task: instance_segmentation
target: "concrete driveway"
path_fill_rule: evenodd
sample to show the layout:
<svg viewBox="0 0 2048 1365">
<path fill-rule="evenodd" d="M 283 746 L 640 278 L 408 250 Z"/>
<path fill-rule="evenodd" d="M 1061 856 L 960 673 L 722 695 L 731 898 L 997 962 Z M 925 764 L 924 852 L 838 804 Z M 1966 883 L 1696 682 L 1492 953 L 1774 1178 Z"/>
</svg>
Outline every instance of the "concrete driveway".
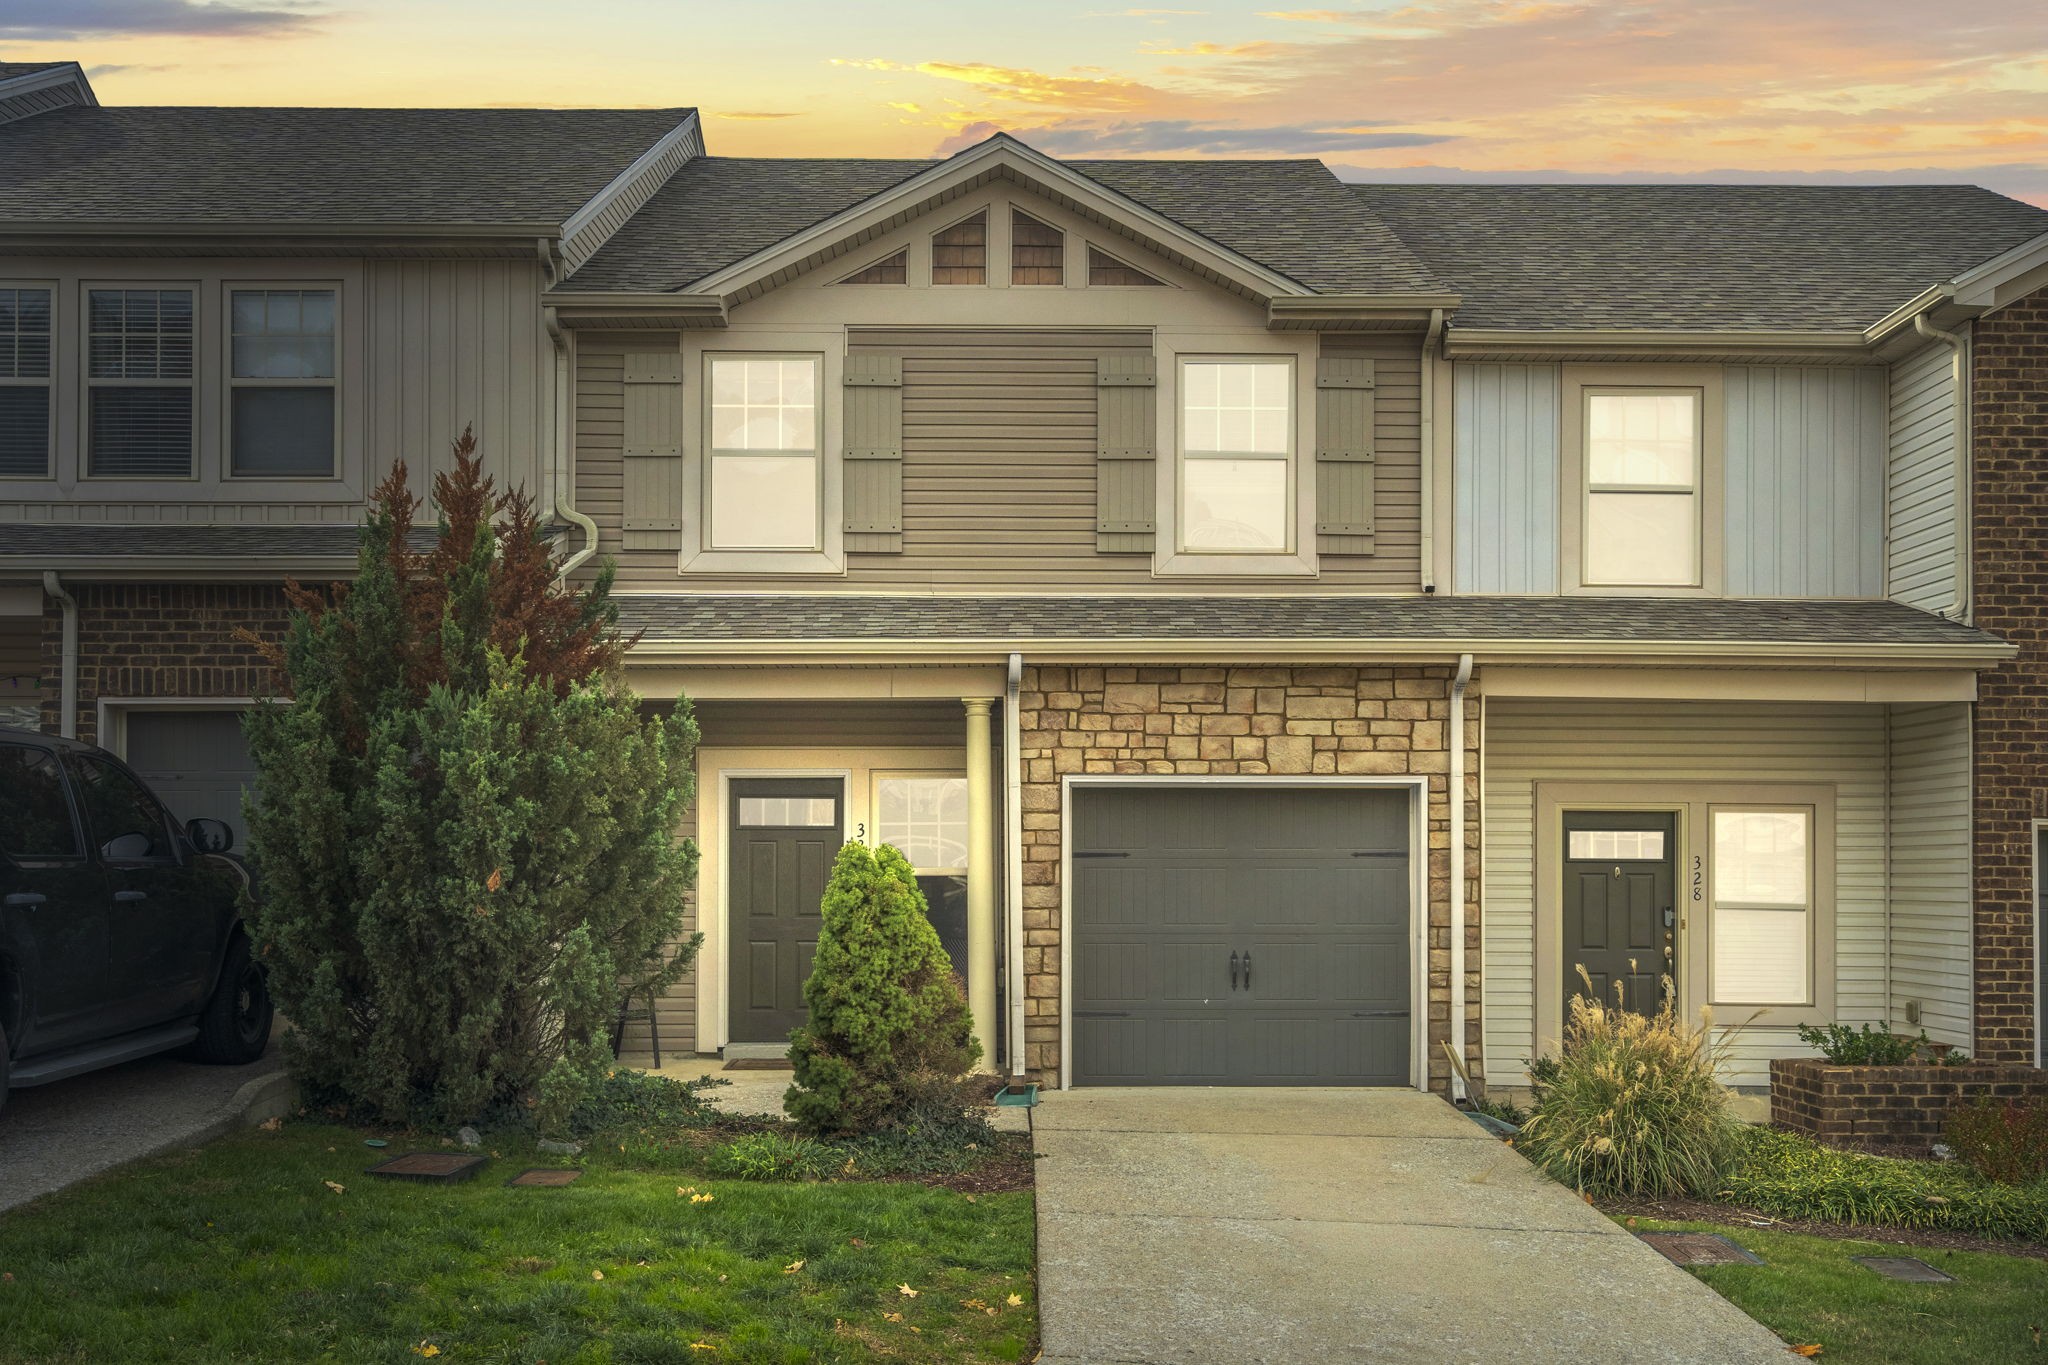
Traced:
<svg viewBox="0 0 2048 1365">
<path fill-rule="evenodd" d="M 1035 1112 L 1041 1316 L 1045 1365 L 1109 1362 L 1481 1362 L 1694 1365 L 1741 1365 L 1789 1358 L 1776 1337 L 1433 1096 L 1394 1090 L 1096 1089 L 1050 1094 Z"/>
<path fill-rule="evenodd" d="M 208 1066 L 160 1055 L 42 1086 L 13 1091 L 0 1113 L 0 1210 L 9 1209 L 126 1162 L 181 1147 L 196 1146 L 242 1124 L 280 1113 L 292 1095 L 274 1044 L 258 1062 L 236 1067 Z"/>
</svg>

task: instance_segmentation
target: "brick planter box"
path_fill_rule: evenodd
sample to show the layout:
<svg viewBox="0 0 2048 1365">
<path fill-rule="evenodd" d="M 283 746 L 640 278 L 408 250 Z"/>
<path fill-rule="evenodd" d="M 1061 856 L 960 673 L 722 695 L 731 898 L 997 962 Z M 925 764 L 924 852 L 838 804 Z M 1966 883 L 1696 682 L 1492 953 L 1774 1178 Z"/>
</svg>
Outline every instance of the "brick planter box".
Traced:
<svg viewBox="0 0 2048 1365">
<path fill-rule="evenodd" d="M 1970 1104 L 1985 1096 L 2048 1104 L 2048 1070 L 1992 1063 L 1958 1065 L 1838 1066 L 1817 1058 L 1777 1059 L 1771 1062 L 1772 1123 L 1826 1142 L 1848 1144 L 1926 1144 L 1940 1140 L 1948 1112 L 1955 1104 Z"/>
</svg>

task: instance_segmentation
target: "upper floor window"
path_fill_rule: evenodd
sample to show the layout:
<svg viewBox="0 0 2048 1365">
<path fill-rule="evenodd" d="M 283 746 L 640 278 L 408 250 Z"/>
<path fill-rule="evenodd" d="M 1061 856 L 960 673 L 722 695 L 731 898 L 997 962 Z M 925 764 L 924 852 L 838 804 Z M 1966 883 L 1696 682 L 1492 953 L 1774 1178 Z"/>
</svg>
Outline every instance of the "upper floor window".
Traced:
<svg viewBox="0 0 2048 1365">
<path fill-rule="evenodd" d="M 0 287 L 0 478 L 44 478 L 50 475 L 51 435 L 52 292 L 46 288 Z"/>
<path fill-rule="evenodd" d="M 822 430 L 819 397 L 821 361 L 817 356 L 714 355 L 707 357 L 709 372 L 708 548 L 716 550 L 816 550 L 821 548 Z"/>
<path fill-rule="evenodd" d="M 230 470 L 236 476 L 293 477 L 332 477 L 335 471 L 336 427 L 336 295 L 333 289 L 236 289 L 230 291 Z"/>
<path fill-rule="evenodd" d="M 1293 520 L 1293 374 L 1290 360 L 1189 360 L 1182 363 L 1180 377 L 1179 525 L 1181 550 L 1206 552 L 1282 553 L 1289 550 Z"/>
<path fill-rule="evenodd" d="M 193 333 L 194 325 L 193 292 L 184 288 L 88 289 L 87 294 L 87 475 L 102 478 L 190 478 L 194 471 Z"/>
<path fill-rule="evenodd" d="M 1064 234 L 1058 229 L 1016 210 L 1011 211 L 1011 285 L 1061 285 L 1064 281 Z"/>
<path fill-rule="evenodd" d="M 987 211 L 983 210 L 936 233 L 932 239 L 932 284 L 937 285 L 980 285 L 986 283 L 987 228 Z"/>
<path fill-rule="evenodd" d="M 1585 391 L 1583 581 L 1589 586 L 1644 587 L 1688 587 L 1701 583 L 1701 391 L 1694 389 L 1589 389 Z"/>
</svg>

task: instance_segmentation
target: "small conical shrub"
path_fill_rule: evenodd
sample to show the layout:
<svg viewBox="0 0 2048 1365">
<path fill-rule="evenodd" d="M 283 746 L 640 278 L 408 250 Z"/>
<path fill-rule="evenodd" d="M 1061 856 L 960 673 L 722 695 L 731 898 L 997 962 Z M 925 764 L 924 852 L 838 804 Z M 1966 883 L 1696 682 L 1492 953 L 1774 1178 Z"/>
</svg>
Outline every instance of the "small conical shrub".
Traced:
<svg viewBox="0 0 2048 1365">
<path fill-rule="evenodd" d="M 958 1117 L 960 1081 L 981 1057 L 964 994 L 930 921 L 911 867 L 899 851 L 886 845 L 872 851 L 856 841 L 841 848 L 822 902 L 820 931 L 812 973 L 805 986 L 809 1023 L 793 1033 L 790 1052 L 795 1082 L 785 1096 L 785 1108 L 803 1127 L 820 1134 L 858 1134 L 939 1117 L 933 1110 L 946 1105 Z"/>
</svg>

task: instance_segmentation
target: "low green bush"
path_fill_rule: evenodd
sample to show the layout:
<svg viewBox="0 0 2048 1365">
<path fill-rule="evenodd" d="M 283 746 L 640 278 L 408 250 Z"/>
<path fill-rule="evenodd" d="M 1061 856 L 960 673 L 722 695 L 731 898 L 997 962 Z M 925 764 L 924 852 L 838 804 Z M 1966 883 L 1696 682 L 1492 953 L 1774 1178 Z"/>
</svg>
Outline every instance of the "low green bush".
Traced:
<svg viewBox="0 0 2048 1365">
<path fill-rule="evenodd" d="M 1820 1051 L 1827 1062 L 1834 1065 L 1867 1066 L 1907 1065 L 1918 1060 L 1923 1053 L 1936 1064 L 1949 1065 L 1967 1063 L 1967 1055 L 1951 1049 L 1936 1047 L 1923 1030 L 1917 1037 L 1909 1037 L 1878 1029 L 1866 1022 L 1857 1030 L 1841 1022 L 1821 1026 L 1800 1025 L 1797 1032 L 1801 1040 Z"/>
<path fill-rule="evenodd" d="M 1952 1107 L 1945 1128 L 1945 1138 L 1960 1159 L 1989 1180 L 2005 1184 L 2021 1184 L 2048 1176 L 2048 1104 L 2024 1105 L 2012 1100 L 2001 1101 L 1987 1097 L 1970 1106 Z"/>
<path fill-rule="evenodd" d="M 1711 1042 L 1708 1019 L 1695 1028 L 1678 1017 L 1668 1001 L 1650 1016 L 1625 1009 L 1618 990 L 1612 1007 L 1584 995 L 1574 998 L 1560 1054 L 1531 1067 L 1535 1110 L 1522 1126 L 1517 1147 L 1559 1181 L 1582 1191 L 1654 1197 L 1712 1193 L 1735 1156 L 1738 1125 L 1716 1073 L 1719 1051 Z"/>
<path fill-rule="evenodd" d="M 773 1129 L 743 1135 L 714 1149 L 706 1161 L 712 1174 L 747 1180 L 766 1181 L 795 1181 L 817 1179 L 832 1173 L 841 1163 L 828 1145 Z"/>
<path fill-rule="evenodd" d="M 607 1073 L 570 1113 L 568 1129 L 577 1136 L 628 1130 L 637 1131 L 653 1128 L 700 1128 L 716 1126 L 723 1116 L 721 1111 L 702 1097 L 702 1090 L 729 1083 L 715 1077 L 688 1081 L 620 1067 Z"/>
<path fill-rule="evenodd" d="M 1719 1192 L 1721 1198 L 1776 1217 L 1875 1226 L 1940 1228 L 1986 1236 L 2048 1241 L 2048 1180 L 2020 1186 L 1991 1183 L 1963 1164 L 1896 1160 L 1826 1147 L 1801 1135 L 1765 1128 L 1748 1128 L 1741 1135 L 1739 1159 Z"/>
</svg>

